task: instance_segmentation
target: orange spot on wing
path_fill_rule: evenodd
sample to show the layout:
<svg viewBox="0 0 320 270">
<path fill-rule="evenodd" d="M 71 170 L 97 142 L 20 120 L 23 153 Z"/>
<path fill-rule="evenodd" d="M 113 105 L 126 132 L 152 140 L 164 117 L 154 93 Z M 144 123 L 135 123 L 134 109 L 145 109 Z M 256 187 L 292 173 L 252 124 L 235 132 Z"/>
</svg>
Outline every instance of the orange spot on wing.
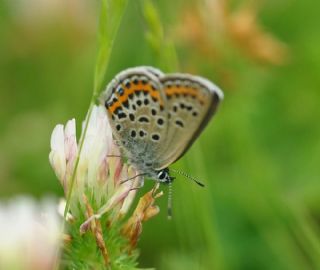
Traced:
<svg viewBox="0 0 320 270">
<path fill-rule="evenodd" d="M 188 95 L 197 98 L 201 103 L 205 103 L 206 101 L 206 100 L 203 94 L 199 93 L 199 91 L 193 88 L 185 87 L 172 87 L 164 89 L 167 96 L 171 96 L 177 94 Z"/>
<path fill-rule="evenodd" d="M 108 109 L 109 112 L 112 113 L 119 107 L 121 107 L 122 103 L 126 102 L 131 94 L 133 94 L 138 91 L 148 91 L 150 96 L 158 101 L 159 101 L 160 105 L 163 106 L 163 102 L 160 95 L 159 90 L 153 90 L 150 84 L 142 84 L 141 82 L 137 84 L 131 84 L 131 86 L 130 88 L 126 88 L 125 85 L 122 84 L 122 86 L 124 90 L 124 93 L 121 97 L 120 95 L 116 93 L 118 100 L 111 105 Z"/>
</svg>

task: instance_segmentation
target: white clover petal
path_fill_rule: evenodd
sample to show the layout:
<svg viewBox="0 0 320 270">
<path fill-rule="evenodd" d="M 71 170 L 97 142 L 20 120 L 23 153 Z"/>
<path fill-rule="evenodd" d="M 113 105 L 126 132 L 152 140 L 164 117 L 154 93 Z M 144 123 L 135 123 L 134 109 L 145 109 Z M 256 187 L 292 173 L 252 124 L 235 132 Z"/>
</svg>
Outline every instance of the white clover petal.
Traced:
<svg viewBox="0 0 320 270">
<path fill-rule="evenodd" d="M 75 119 L 71 119 L 73 120 L 68 121 L 65 127 L 64 136 L 64 140 L 65 154 L 67 162 L 72 164 L 76 157 L 77 153 L 77 149 L 76 130 Z"/>
<path fill-rule="evenodd" d="M 99 167 L 105 167 L 105 161 L 106 157 L 111 150 L 112 140 L 112 133 L 104 107 L 100 106 L 94 106 L 92 111 L 85 138 L 81 155 L 80 160 L 80 164 L 82 172 L 87 171 L 87 185 L 91 188 L 96 188 L 96 186 L 99 182 L 100 171 Z"/>
<path fill-rule="evenodd" d="M 51 151 L 49 155 L 49 159 L 50 163 L 56 174 L 61 183 L 63 184 L 64 179 L 66 171 L 66 159 L 64 143 L 64 136 L 63 125 L 59 124 L 54 129 L 51 136 Z"/>
<path fill-rule="evenodd" d="M 78 149 L 76 137 L 76 128 L 75 119 L 73 119 L 68 121 L 65 127 L 64 134 L 64 146 L 65 150 L 66 166 L 66 172 L 64 178 L 64 189 L 66 190 L 69 185 L 68 183 L 70 180 L 73 173 L 75 161 L 77 157 L 77 153 Z"/>
</svg>

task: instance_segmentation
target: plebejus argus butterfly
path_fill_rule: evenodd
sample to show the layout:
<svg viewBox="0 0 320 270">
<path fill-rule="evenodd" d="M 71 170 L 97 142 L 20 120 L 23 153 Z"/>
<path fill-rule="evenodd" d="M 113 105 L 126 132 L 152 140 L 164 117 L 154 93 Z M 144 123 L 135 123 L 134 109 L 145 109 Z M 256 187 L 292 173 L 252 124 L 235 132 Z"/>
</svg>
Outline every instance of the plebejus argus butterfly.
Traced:
<svg viewBox="0 0 320 270">
<path fill-rule="evenodd" d="M 119 143 L 129 161 L 141 174 L 163 183 L 171 183 L 174 178 L 170 176 L 168 167 L 182 156 L 189 148 L 201 133 L 216 110 L 219 103 L 223 98 L 223 93 L 218 87 L 208 80 L 202 77 L 179 73 L 173 74 L 164 74 L 159 70 L 152 67 L 134 67 L 121 72 L 110 82 L 102 96 L 115 138 Z"/>
</svg>

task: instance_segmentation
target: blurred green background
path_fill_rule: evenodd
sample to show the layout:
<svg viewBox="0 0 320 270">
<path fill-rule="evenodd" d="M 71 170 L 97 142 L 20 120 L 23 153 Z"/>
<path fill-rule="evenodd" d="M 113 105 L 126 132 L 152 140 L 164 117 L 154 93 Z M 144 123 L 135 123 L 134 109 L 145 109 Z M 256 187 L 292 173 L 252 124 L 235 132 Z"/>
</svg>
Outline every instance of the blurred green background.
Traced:
<svg viewBox="0 0 320 270">
<path fill-rule="evenodd" d="M 176 69 L 205 76 L 219 85 L 225 91 L 225 98 L 216 116 L 186 156 L 173 166 L 206 182 L 205 190 L 179 175 L 174 184 L 173 201 L 174 219 L 168 222 L 166 216 L 166 195 L 161 198 L 161 214 L 146 223 L 139 245 L 141 251 L 140 266 L 169 269 L 320 269 L 320 105 L 320 41 L 318 15 L 320 2 L 308 0 L 230 1 L 225 0 L 181 1 L 155 1 L 155 10 L 150 9 L 150 3 L 131 0 L 128 6 L 115 43 L 106 77 L 106 83 L 118 72 L 130 66 L 149 65 L 159 67 L 168 72 Z M 54 126 L 74 117 L 79 121 L 84 118 L 90 102 L 97 45 L 96 32 L 99 10 L 99 1 L 71 0 L 0 0 L 0 121 L 0 196 L 4 199 L 23 192 L 40 198 L 48 194 L 62 196 L 63 192 L 48 162 L 50 135 Z M 164 33 L 153 21 L 154 10 L 159 15 Z M 151 182 L 145 185 L 146 190 L 152 186 Z"/>
</svg>

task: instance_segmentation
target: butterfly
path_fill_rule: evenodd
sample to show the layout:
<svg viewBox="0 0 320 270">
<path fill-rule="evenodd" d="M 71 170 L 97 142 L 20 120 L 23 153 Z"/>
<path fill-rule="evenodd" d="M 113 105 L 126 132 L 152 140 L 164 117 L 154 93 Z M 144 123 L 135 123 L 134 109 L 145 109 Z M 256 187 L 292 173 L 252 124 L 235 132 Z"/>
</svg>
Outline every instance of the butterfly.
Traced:
<svg viewBox="0 0 320 270">
<path fill-rule="evenodd" d="M 219 103 L 223 98 L 223 92 L 214 84 L 208 80 L 199 76 L 181 73 L 165 74 L 156 68 L 144 66 L 125 69 L 121 72 L 110 82 L 102 95 L 102 99 L 115 137 L 128 160 L 141 174 L 162 183 L 171 183 L 175 177 L 170 176 L 168 167 L 184 155 L 201 133 L 215 112 Z"/>
</svg>

